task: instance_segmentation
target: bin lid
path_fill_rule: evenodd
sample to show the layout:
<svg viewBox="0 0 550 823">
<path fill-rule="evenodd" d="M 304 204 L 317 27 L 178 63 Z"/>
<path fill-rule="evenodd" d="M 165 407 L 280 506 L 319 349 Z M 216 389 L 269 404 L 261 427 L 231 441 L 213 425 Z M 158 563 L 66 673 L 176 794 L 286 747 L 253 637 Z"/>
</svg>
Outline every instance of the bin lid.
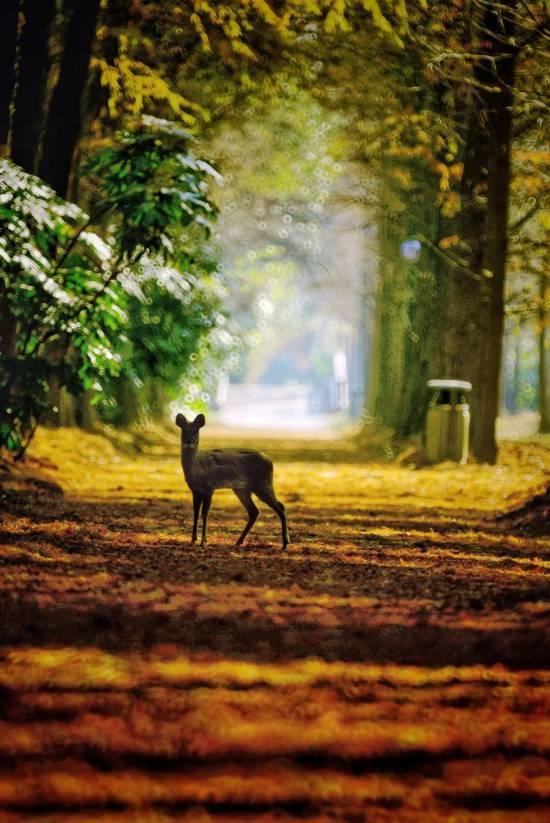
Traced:
<svg viewBox="0 0 550 823">
<path fill-rule="evenodd" d="M 432 380 L 429 380 L 427 384 L 429 388 L 444 390 L 458 390 L 469 391 L 473 388 L 471 382 L 458 380 L 436 379 Z"/>
</svg>

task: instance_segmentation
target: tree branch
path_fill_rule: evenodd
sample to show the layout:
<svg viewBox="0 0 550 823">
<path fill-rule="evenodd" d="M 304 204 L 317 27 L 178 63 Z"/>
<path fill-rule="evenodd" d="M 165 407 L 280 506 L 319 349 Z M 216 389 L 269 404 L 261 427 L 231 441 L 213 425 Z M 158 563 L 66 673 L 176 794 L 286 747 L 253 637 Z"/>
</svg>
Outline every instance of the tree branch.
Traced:
<svg viewBox="0 0 550 823">
<path fill-rule="evenodd" d="M 108 213 L 108 211 L 112 209 L 112 204 L 103 205 L 97 212 L 90 216 L 86 222 L 77 230 L 63 251 L 60 257 L 53 268 L 51 275 L 53 277 L 58 272 L 72 250 L 85 230 L 95 223 L 98 219 Z"/>
<path fill-rule="evenodd" d="M 539 208 L 539 201 L 536 201 L 534 205 L 520 218 L 514 223 L 509 226 L 509 233 L 511 234 L 517 231 L 526 223 L 532 218 Z"/>
<path fill-rule="evenodd" d="M 538 113 L 540 114 L 531 115 L 525 118 L 522 122 L 516 123 L 513 130 L 513 138 L 515 139 L 521 136 L 527 132 L 536 125 L 540 121 L 542 117 L 542 113 Z"/>
<path fill-rule="evenodd" d="M 462 262 L 452 257 L 444 252 L 424 235 L 418 233 L 417 238 L 426 245 L 436 254 L 446 261 L 453 268 L 458 269 L 471 278 L 480 282 L 483 279 L 481 275 L 475 272 Z"/>
</svg>

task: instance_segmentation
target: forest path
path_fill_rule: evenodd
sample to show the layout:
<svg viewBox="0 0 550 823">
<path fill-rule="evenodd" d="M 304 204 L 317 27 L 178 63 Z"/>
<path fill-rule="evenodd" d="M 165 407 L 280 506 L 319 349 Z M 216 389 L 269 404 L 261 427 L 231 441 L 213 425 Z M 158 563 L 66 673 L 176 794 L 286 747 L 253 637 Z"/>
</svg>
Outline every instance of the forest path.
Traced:
<svg viewBox="0 0 550 823">
<path fill-rule="evenodd" d="M 493 514 L 543 485 L 545 454 L 512 446 L 506 462 L 497 467 L 449 466 L 420 470 L 346 462 L 342 444 L 289 441 L 267 444 L 277 458 L 275 487 L 288 508 L 292 545 L 281 551 L 278 520 L 264 510 L 247 546 L 234 547 L 245 513 L 230 492 L 214 496 L 208 549 L 189 545 L 190 502 L 170 440 L 138 459 L 121 456 L 105 439 L 63 432 L 41 435 L 33 454 L 65 487 L 65 498 L 37 495 L 14 506 L 4 515 L 0 535 L 3 658 L 0 673 L 0 820 L 87 821 L 241 820 L 504 821 L 545 821 L 550 811 L 546 756 L 550 748 L 548 615 L 549 541 L 502 534 L 494 529 Z M 48 463 L 54 451 L 58 472 Z"/>
</svg>

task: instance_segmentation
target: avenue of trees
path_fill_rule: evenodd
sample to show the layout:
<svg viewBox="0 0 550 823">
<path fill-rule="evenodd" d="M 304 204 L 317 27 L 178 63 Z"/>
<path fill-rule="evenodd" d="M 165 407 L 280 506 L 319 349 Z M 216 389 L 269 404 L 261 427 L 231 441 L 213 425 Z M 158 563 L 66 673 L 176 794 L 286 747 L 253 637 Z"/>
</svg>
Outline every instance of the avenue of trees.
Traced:
<svg viewBox="0 0 550 823">
<path fill-rule="evenodd" d="M 213 3 L 134 0 L 4 0 L 0 14 L 0 149 L 0 442 L 20 452 L 40 420 L 87 423 L 95 413 L 114 423 L 133 423 L 141 409 L 158 415 L 187 379 L 193 400 L 209 389 L 200 365 L 225 362 L 237 344 L 225 296 L 232 258 L 210 237 L 218 206 L 247 201 L 272 218 L 262 221 L 267 244 L 281 260 L 302 265 L 306 280 L 311 251 L 280 223 L 285 217 L 306 229 L 331 209 L 331 201 L 348 202 L 376 244 L 375 310 L 369 316 L 365 410 L 402 438 L 423 430 L 427 379 L 445 376 L 472 381 L 473 455 L 484 462 L 496 460 L 495 423 L 499 409 L 504 342 L 526 323 L 535 324 L 539 347 L 537 379 L 542 431 L 550 429 L 549 287 L 544 242 L 548 226 L 548 153 L 543 141 L 548 118 L 548 22 L 545 0 L 441 0 L 293 0 Z M 258 122 L 265 122 L 274 148 L 263 169 L 253 162 L 260 152 Z M 412 260 L 400 252 L 404 241 L 418 240 L 419 254 Z M 320 135 L 316 150 L 303 152 L 313 130 Z M 239 242 L 257 247 L 250 230 L 239 233 Z M 311 289 L 330 288 L 317 271 Z M 232 166 L 223 188 L 217 188 L 225 164 Z M 231 151 L 219 148 L 230 134 Z M 218 171 L 204 158 L 218 160 Z"/>
</svg>

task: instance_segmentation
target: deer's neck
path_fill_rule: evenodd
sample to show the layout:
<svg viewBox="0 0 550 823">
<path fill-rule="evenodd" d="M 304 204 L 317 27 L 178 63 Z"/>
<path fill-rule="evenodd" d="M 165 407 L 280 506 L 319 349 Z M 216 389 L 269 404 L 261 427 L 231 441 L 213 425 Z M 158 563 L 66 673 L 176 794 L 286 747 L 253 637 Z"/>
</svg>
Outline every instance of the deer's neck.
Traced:
<svg viewBox="0 0 550 823">
<path fill-rule="evenodd" d="M 193 466 L 194 466 L 198 450 L 198 441 L 193 445 L 184 444 L 182 437 L 181 450 L 181 462 L 186 482 L 190 485 L 193 475 Z"/>
</svg>

